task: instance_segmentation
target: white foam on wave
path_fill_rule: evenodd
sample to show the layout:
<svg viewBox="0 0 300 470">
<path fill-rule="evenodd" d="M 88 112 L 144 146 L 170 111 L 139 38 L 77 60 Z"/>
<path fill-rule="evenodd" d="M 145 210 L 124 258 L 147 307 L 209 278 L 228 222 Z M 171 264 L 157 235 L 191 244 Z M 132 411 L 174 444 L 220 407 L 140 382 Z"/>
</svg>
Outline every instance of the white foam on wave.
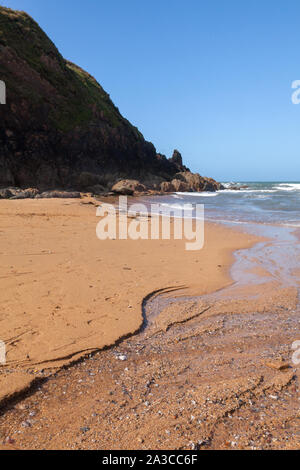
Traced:
<svg viewBox="0 0 300 470">
<path fill-rule="evenodd" d="M 300 227 L 300 223 L 280 223 L 281 226 L 294 228 L 298 228 Z"/>
<path fill-rule="evenodd" d="M 277 191 L 300 191 L 300 183 L 282 183 L 275 187 Z"/>
<path fill-rule="evenodd" d="M 257 220 L 238 220 L 230 218 L 226 219 L 224 219 L 216 217 L 212 217 L 206 216 L 206 220 L 213 222 L 228 224 L 243 225 L 267 226 L 273 227 L 277 226 L 289 228 L 300 228 L 300 221 L 298 224 L 297 222 L 291 223 L 286 223 L 278 221 L 274 222 L 265 221 Z"/>
<path fill-rule="evenodd" d="M 206 215 L 206 220 L 211 221 L 209 222 L 214 222 L 228 224 L 247 225 L 248 225 L 256 222 L 247 221 L 232 219 L 223 219 L 215 217 L 207 217 Z"/>
<path fill-rule="evenodd" d="M 242 185 L 242 183 L 236 182 L 222 182 L 221 184 L 227 189 L 229 189 L 234 186 L 237 187 Z"/>
<path fill-rule="evenodd" d="M 218 192 L 176 192 L 174 196 L 172 197 L 179 196 L 187 196 L 204 197 L 215 197 L 220 193 Z"/>
<path fill-rule="evenodd" d="M 220 191 L 220 192 L 236 194 L 251 193 L 273 193 L 279 191 L 276 189 L 268 189 L 270 190 L 262 189 L 244 189 L 236 190 L 230 189 L 226 189 L 222 191 Z"/>
</svg>

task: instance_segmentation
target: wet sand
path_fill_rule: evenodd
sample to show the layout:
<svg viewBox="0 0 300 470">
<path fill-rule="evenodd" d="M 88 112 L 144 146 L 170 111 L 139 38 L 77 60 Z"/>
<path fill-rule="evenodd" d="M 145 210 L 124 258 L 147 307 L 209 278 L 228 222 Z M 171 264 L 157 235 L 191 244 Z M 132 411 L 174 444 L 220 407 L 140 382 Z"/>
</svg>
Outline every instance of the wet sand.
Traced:
<svg viewBox="0 0 300 470">
<path fill-rule="evenodd" d="M 252 306 L 240 299 L 234 307 L 229 301 L 220 301 L 212 305 L 205 302 L 183 300 L 179 303 L 165 298 L 166 305 L 161 311 L 158 298 L 149 302 L 146 313 L 149 322 L 145 330 L 115 346 L 56 374 L 21 401 L 13 402 L 0 418 L 0 427 L 3 440 L 23 449 L 247 449 L 299 449 L 299 374 L 291 362 L 290 344 L 297 338 L 299 317 L 292 292 L 286 289 L 276 300 L 272 294 L 264 299 L 271 308 L 271 313 L 264 312 L 263 299 L 259 309 L 253 312 Z"/>
<path fill-rule="evenodd" d="M 6 448 L 97 449 L 294 448 L 299 448 L 299 415 L 298 370 L 291 361 L 291 343 L 299 338 L 298 290 L 292 286 L 283 287 L 262 269 L 254 274 L 266 278 L 260 285 L 233 286 L 229 271 L 235 250 L 252 247 L 259 238 L 213 224 L 206 224 L 206 247 L 198 252 L 186 252 L 182 241 L 98 241 L 95 235 L 95 207 L 79 201 L 42 201 L 0 202 L 1 225 L 1 334 L 9 345 L 7 366 L 1 369 L 1 391 L 4 383 L 12 388 L 20 376 L 19 388 L 33 380 L 39 380 L 34 388 L 3 404 L 0 420 L 0 438 Z M 79 359 L 72 367 L 59 368 Z M 169 294 L 156 295 L 164 289 Z M 122 338 L 118 344 L 103 350 Z"/>
</svg>

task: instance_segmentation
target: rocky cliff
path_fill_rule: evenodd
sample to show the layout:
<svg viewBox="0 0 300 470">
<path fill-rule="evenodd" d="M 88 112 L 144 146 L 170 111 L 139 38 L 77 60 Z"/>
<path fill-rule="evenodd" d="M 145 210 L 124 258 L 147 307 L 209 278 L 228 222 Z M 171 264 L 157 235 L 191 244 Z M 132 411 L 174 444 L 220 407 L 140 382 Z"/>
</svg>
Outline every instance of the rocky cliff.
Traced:
<svg viewBox="0 0 300 470">
<path fill-rule="evenodd" d="M 127 178 L 136 179 L 147 184 L 154 181 L 157 187 L 164 180 L 170 182 L 178 172 L 187 171 L 178 152 L 169 160 L 164 156 L 156 153 L 155 147 L 144 139 L 140 132 L 123 117 L 108 95 L 93 77 L 76 65 L 64 59 L 53 43 L 30 16 L 25 13 L 0 7 L 0 79 L 6 83 L 7 105 L 0 105 L 0 186 L 35 187 L 40 189 L 61 188 L 70 188 L 79 190 L 94 187 L 109 189 L 118 180 Z"/>
</svg>

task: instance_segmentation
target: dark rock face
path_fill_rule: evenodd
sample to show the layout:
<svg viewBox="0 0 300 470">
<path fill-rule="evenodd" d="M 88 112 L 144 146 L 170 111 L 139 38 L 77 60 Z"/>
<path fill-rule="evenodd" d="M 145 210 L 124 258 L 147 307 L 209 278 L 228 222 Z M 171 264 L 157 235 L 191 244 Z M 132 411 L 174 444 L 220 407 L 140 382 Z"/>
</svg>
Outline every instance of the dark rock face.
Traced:
<svg viewBox="0 0 300 470">
<path fill-rule="evenodd" d="M 177 150 L 174 150 L 174 152 L 172 158 L 169 160 L 180 167 L 184 166 L 183 165 L 183 161 L 181 153 Z"/>
<path fill-rule="evenodd" d="M 15 186 L 22 188 L 33 186 L 43 190 L 53 188 L 85 189 L 89 187 L 101 186 L 107 189 L 120 178 L 135 178 L 142 181 L 153 175 L 169 180 L 178 171 L 178 165 L 164 157 L 157 154 L 153 144 L 146 142 L 140 132 L 123 117 L 108 95 L 92 76 L 77 66 L 65 60 L 51 41 L 33 20 L 27 14 L 0 7 L 0 79 L 6 83 L 7 97 L 7 105 L 0 105 L 0 187 Z"/>
</svg>

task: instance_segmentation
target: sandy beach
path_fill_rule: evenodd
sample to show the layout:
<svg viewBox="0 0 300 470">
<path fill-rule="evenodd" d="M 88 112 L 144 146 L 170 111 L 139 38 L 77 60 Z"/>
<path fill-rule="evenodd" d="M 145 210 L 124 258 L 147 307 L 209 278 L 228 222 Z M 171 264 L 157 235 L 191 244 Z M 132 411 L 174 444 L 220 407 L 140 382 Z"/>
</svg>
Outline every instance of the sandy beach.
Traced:
<svg viewBox="0 0 300 470">
<path fill-rule="evenodd" d="M 255 241 L 254 237 L 239 234 L 216 225 L 206 225 L 206 247 L 198 252 L 189 252 L 184 249 L 184 241 L 172 241 L 148 240 L 144 241 L 120 240 L 99 241 L 96 236 L 96 207 L 87 200 L 58 200 L 44 201 L 25 201 L 13 202 L 1 201 L 1 339 L 7 344 L 7 365 L 1 371 L 1 399 L 14 392 L 15 384 L 30 383 L 33 376 L 25 371 L 36 369 L 54 368 L 64 365 L 88 353 L 111 345 L 118 340 L 139 330 L 143 322 L 142 309 L 143 300 L 154 292 L 181 288 L 198 295 L 214 291 L 231 282 L 228 271 L 231 263 L 233 250 L 247 246 Z M 6 377 L 6 369 L 13 370 L 9 381 Z"/>
<path fill-rule="evenodd" d="M 205 225 L 205 247 L 199 251 L 185 251 L 184 240 L 116 240 L 100 241 L 96 236 L 96 201 L 89 198 L 78 200 L 48 200 L 0 201 L 1 225 L 1 339 L 7 344 L 7 364 L 1 367 L 1 401 L 0 436 L 5 448 L 15 445 L 20 448 L 187 448 L 210 443 L 212 429 L 245 401 L 251 403 L 251 396 L 260 397 L 290 387 L 295 390 L 294 373 L 290 366 L 275 368 L 266 367 L 267 361 L 288 359 L 287 342 L 296 339 L 297 328 L 287 330 L 284 322 L 292 322 L 297 303 L 297 290 L 291 288 L 281 289 L 271 280 L 258 289 L 244 288 L 231 298 L 210 298 L 209 295 L 232 285 L 230 274 L 234 251 L 252 246 L 259 238 L 211 223 Z M 232 447 L 221 428 L 215 446 Z M 209 416 L 195 419 L 197 412 L 203 415 L 208 402 L 210 407 Z M 253 441 L 242 432 L 244 439 L 240 441 L 246 448 Z M 271 405 L 266 416 L 272 421 L 275 413 Z M 289 406 L 293 418 L 295 408 L 293 399 Z M 269 334 L 263 334 L 261 324 L 269 328 Z M 173 436 L 174 426 L 181 431 Z M 240 407 L 247 413 L 247 407 Z"/>
</svg>

